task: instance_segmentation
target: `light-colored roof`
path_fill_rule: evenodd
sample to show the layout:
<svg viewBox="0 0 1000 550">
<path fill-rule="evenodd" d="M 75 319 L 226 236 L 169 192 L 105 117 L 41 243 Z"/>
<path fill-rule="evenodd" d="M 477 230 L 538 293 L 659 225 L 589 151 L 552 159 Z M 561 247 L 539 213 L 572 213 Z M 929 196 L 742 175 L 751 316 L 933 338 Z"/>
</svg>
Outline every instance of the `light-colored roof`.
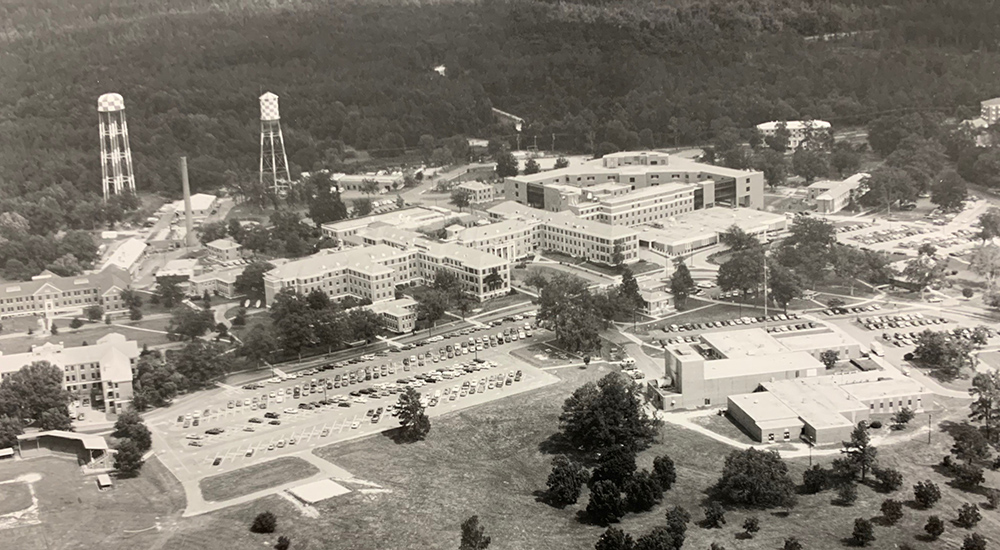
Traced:
<svg viewBox="0 0 1000 550">
<path fill-rule="evenodd" d="M 241 247 L 239 243 L 229 239 L 217 239 L 207 244 L 206 246 L 212 248 L 222 250 L 228 250 L 237 249 Z"/>
<path fill-rule="evenodd" d="M 1000 105 L 1000 97 L 989 99 L 981 102 L 981 105 L 988 106 Z"/>
<path fill-rule="evenodd" d="M 823 329 L 799 332 L 776 333 L 772 336 L 785 347 L 793 351 L 807 351 L 839 348 L 861 344 L 842 331 L 831 326 Z"/>
<path fill-rule="evenodd" d="M 676 246 L 715 238 L 730 227 L 736 225 L 748 233 L 757 234 L 765 230 L 780 230 L 787 226 L 787 218 L 782 214 L 766 212 L 745 208 L 724 208 L 718 207 L 697 210 L 659 221 L 663 225 L 663 229 L 643 228 L 640 235 L 640 240 L 657 242 L 672 246 Z"/>
<path fill-rule="evenodd" d="M 390 212 L 364 217 L 323 224 L 322 228 L 326 231 L 337 232 L 349 232 L 359 230 L 377 223 L 394 226 L 401 229 L 413 229 L 450 218 L 446 214 L 432 209 L 421 207 L 410 207 Z"/>
<path fill-rule="evenodd" d="M 638 234 L 635 230 L 622 226 L 616 226 L 578 218 L 571 212 L 567 211 L 557 212 L 550 212 L 519 204 L 513 201 L 505 201 L 487 210 L 489 212 L 509 219 L 516 218 L 521 218 L 539 220 L 546 226 L 579 232 L 611 240 L 631 237 Z"/>
<path fill-rule="evenodd" d="M 103 488 L 112 486 L 112 482 L 111 477 L 107 474 L 98 474 L 97 479 L 98 485 Z"/>
<path fill-rule="evenodd" d="M 493 188 L 486 184 L 474 180 L 472 181 L 468 181 L 461 184 L 458 187 L 462 189 L 474 191 L 480 191 L 485 190 Z"/>
<path fill-rule="evenodd" d="M 131 285 L 131 277 L 127 272 L 115 266 L 106 266 L 99 273 L 79 276 L 59 277 L 48 271 L 34 277 L 29 281 L 13 282 L 0 285 L 0 299 L 21 297 L 47 293 L 73 291 L 96 288 L 102 296 L 113 288 L 126 289 Z"/>
<path fill-rule="evenodd" d="M 193 276 L 198 263 L 198 259 L 179 259 L 170 260 L 156 272 L 156 277 L 174 276 L 178 275 L 183 276 Z"/>
<path fill-rule="evenodd" d="M 120 243 L 111 255 L 107 259 L 104 263 L 102 269 L 110 266 L 114 266 L 127 271 L 139 260 L 145 251 L 147 246 L 145 242 L 139 239 L 131 238 Z"/>
<path fill-rule="evenodd" d="M 693 192 L 697 186 L 693 184 L 673 183 L 669 183 L 643 188 L 619 195 L 599 198 L 600 202 L 609 206 L 614 206 L 622 204 L 627 204 L 649 198 L 680 193 L 687 191 Z"/>
<path fill-rule="evenodd" d="M 387 175 L 379 174 L 355 174 L 343 175 L 335 180 L 338 183 L 358 183 L 370 180 L 380 183 L 384 183 L 389 184 L 401 181 L 405 176 L 401 173 L 395 173 Z"/>
<path fill-rule="evenodd" d="M 14 455 L 14 451 L 13 447 L 9 447 L 5 448 L 0 448 L 0 458 L 4 458 L 9 457 Z"/>
<path fill-rule="evenodd" d="M 812 378 L 803 378 L 762 383 L 768 392 L 773 394 L 790 408 L 796 411 L 805 422 L 816 428 L 848 427 L 853 424 L 843 415 L 847 413 L 867 411 L 868 407 L 848 394 L 829 376 Z"/>
<path fill-rule="evenodd" d="M 471 242 L 485 240 L 520 233 L 526 231 L 530 231 L 531 227 L 542 222 L 535 220 L 512 219 L 481 226 L 472 227 L 462 230 L 457 237 L 460 242 Z"/>
<path fill-rule="evenodd" d="M 245 266 L 240 266 L 232 268 L 205 272 L 204 273 L 190 277 L 190 281 L 196 284 L 214 280 L 218 280 L 227 283 L 235 283 L 236 278 L 245 271 Z"/>
<path fill-rule="evenodd" d="M 201 193 L 191 195 L 191 201 L 192 211 L 200 211 L 209 210 L 215 203 L 218 198 L 214 195 Z M 182 214 L 185 212 L 185 207 L 184 200 L 183 199 L 173 202 L 174 210 Z"/>
<path fill-rule="evenodd" d="M 766 392 L 755 392 L 744 394 L 731 395 L 727 398 L 751 418 L 757 425 L 763 427 L 770 423 L 794 421 L 800 416 L 773 394 Z"/>
<path fill-rule="evenodd" d="M 798 120 L 794 120 L 790 121 L 785 121 L 786 128 L 790 130 L 800 130 L 809 127 L 816 129 L 826 129 L 832 127 L 829 122 L 821 120 L 808 120 L 804 121 Z M 757 128 L 763 131 L 771 131 L 776 130 L 781 121 L 769 121 L 757 125 Z"/>
<path fill-rule="evenodd" d="M 331 271 L 349 268 L 360 272 L 372 274 L 390 272 L 390 268 L 384 266 L 382 262 L 408 254 L 406 252 L 387 245 L 379 244 L 374 246 L 350 248 L 342 251 L 330 252 L 321 251 L 320 253 L 279 266 L 267 273 L 267 277 L 282 280 L 290 280 L 316 277 Z"/>
<path fill-rule="evenodd" d="M 86 434 L 57 430 L 52 430 L 48 431 L 43 431 L 24 434 L 17 436 L 18 441 L 33 441 L 41 437 L 47 436 L 79 441 L 83 444 L 84 448 L 90 450 L 108 450 L 109 447 L 104 437 L 98 435 Z"/>
<path fill-rule="evenodd" d="M 888 378 L 875 381 L 850 384 L 844 384 L 840 387 L 855 399 L 865 402 L 886 398 L 903 397 L 930 393 L 920 382 L 910 378 Z"/>
<path fill-rule="evenodd" d="M 819 372 L 825 367 L 807 352 L 785 352 L 759 356 L 743 356 L 718 360 L 705 361 L 704 365 L 705 379 L 719 379 L 748 376 L 758 377 L 770 374 L 802 370 L 812 370 Z"/>
<path fill-rule="evenodd" d="M 595 159 L 580 164 L 530 175 L 523 175 L 511 177 L 517 181 L 544 184 L 575 183 L 577 177 L 592 176 L 607 176 L 629 174 L 647 174 L 694 173 L 698 179 L 710 179 L 714 177 L 729 177 L 733 178 L 748 176 L 756 172 L 745 170 L 740 170 L 701 163 L 690 159 L 653 152 L 623 152 L 605 156 L 601 159 Z M 633 158 L 638 159 L 646 157 L 664 161 L 657 164 L 620 164 L 616 166 L 606 166 L 605 159 L 612 160 Z"/>
<path fill-rule="evenodd" d="M 759 357 L 788 352 L 790 350 L 780 343 L 763 329 L 755 327 L 749 329 L 703 333 L 701 339 L 729 359 L 740 357 Z"/>
<path fill-rule="evenodd" d="M 100 365 L 101 376 L 103 380 L 120 381 L 130 381 L 132 377 L 130 360 L 138 357 L 140 352 L 138 344 L 117 333 L 111 333 L 99 339 L 94 345 L 65 348 L 62 344 L 48 343 L 33 347 L 32 351 L 18 354 L 0 355 L 0 373 L 14 372 L 35 361 L 47 361 L 55 366 L 62 367 L 87 363 L 96 363 Z"/>
<path fill-rule="evenodd" d="M 414 309 L 417 304 L 416 300 L 406 297 L 403 298 L 373 303 L 366 307 L 373 312 L 377 314 L 385 313 L 389 315 L 398 317 L 414 313 Z"/>
<path fill-rule="evenodd" d="M 475 249 L 451 243 L 435 243 L 427 241 L 423 252 L 439 259 L 443 259 L 448 258 L 458 260 L 461 264 L 478 269 L 486 269 L 503 267 L 509 264 L 509 260 L 501 258 L 495 255 Z"/>
<path fill-rule="evenodd" d="M 348 489 L 329 479 L 324 479 L 314 482 L 308 483 L 291 488 L 289 492 L 299 499 L 309 504 L 313 504 L 317 502 L 345 494 L 350 492 Z"/>
</svg>

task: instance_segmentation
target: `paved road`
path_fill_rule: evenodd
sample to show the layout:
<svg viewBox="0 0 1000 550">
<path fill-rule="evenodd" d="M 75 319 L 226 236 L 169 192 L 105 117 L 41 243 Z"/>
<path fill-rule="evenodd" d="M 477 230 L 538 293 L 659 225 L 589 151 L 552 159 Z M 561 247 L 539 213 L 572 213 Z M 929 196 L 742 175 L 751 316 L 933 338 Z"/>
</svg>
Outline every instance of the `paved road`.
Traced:
<svg viewBox="0 0 1000 550">
<path fill-rule="evenodd" d="M 304 381 L 292 379 L 257 390 L 247 390 L 222 383 L 218 389 L 199 393 L 177 401 L 173 406 L 145 415 L 152 432 L 157 455 L 182 483 L 188 496 L 189 507 L 186 515 L 199 514 L 283 490 L 277 488 L 225 503 L 204 503 L 198 483 L 200 479 L 281 456 L 296 455 L 314 447 L 370 435 L 396 427 L 399 423 L 387 413 L 378 423 L 373 423 L 367 411 L 379 407 L 387 408 L 399 398 L 395 395 L 379 398 L 365 398 L 365 403 L 352 403 L 351 407 L 327 406 L 311 411 L 298 410 L 293 414 L 286 413 L 285 408 L 295 408 L 300 401 L 314 401 L 366 387 L 461 362 L 470 363 L 475 354 L 468 354 L 438 363 L 427 360 L 425 366 L 406 371 L 400 369 L 386 379 L 375 379 L 344 388 L 320 392 L 298 399 L 291 397 L 291 387 Z M 482 350 L 478 356 L 496 363 L 495 367 L 426 386 L 418 390 L 428 395 L 441 394 L 440 403 L 427 409 L 429 416 L 437 416 L 554 383 L 556 378 L 510 355 L 510 351 L 529 345 L 541 338 L 537 337 Z M 444 393 L 466 382 L 513 372 L 520 369 L 524 375 L 519 382 L 452 399 Z M 468 336 L 458 336 L 427 346 L 335 370 L 318 373 L 308 377 L 333 379 L 334 374 L 345 374 L 354 368 L 393 362 L 398 366 L 404 356 L 431 351 L 435 354 L 447 344 L 467 340 Z M 228 402 L 277 393 L 279 388 L 289 394 L 279 403 L 270 397 L 267 410 L 252 410 L 246 406 L 227 408 Z M 178 416 L 210 408 L 210 413 L 201 417 L 198 427 L 185 428 L 177 420 Z M 279 412 L 281 424 L 249 423 L 250 417 L 263 418 L 263 412 Z M 205 436 L 204 430 L 217 427 L 225 429 L 222 434 Z M 200 447 L 189 446 L 189 435 L 202 437 Z M 501 329 L 492 328 L 474 333 L 479 336 Z M 254 431 L 244 431 L 244 427 L 252 427 Z M 285 442 L 279 449 L 278 441 Z"/>
</svg>

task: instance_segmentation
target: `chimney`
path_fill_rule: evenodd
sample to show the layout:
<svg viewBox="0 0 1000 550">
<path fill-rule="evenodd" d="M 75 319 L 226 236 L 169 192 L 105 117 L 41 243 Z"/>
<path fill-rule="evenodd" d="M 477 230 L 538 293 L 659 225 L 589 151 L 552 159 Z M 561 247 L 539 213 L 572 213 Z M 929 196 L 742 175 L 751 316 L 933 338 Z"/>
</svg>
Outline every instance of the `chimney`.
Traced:
<svg viewBox="0 0 1000 550">
<path fill-rule="evenodd" d="M 185 246 L 195 246 L 197 243 L 194 232 L 193 227 L 190 187 L 189 183 L 186 156 L 180 157 L 180 168 L 182 183 L 183 194 L 185 210 L 185 226 L 186 230 L 185 241 Z"/>
</svg>

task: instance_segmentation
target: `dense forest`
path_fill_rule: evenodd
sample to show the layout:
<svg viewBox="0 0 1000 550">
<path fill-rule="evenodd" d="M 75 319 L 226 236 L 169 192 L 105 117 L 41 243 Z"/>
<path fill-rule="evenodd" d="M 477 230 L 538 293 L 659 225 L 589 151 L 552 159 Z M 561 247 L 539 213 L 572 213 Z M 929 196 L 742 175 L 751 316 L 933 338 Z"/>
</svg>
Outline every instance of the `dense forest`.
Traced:
<svg viewBox="0 0 1000 550">
<path fill-rule="evenodd" d="M 999 3 L 970 0 L 943 2 L 920 0 L 563 0 L 420 1 L 218 0 L 2 0 L 0 8 L 0 211 L 21 213 L 34 233 L 92 226 L 108 217 L 100 203 L 96 97 L 112 90 L 125 96 L 139 190 L 177 195 L 176 156 L 188 154 L 194 192 L 208 190 L 255 172 L 258 160 L 258 95 L 266 89 L 279 94 L 288 155 L 296 170 L 342 165 L 346 146 L 384 156 L 421 143 L 421 136 L 511 137 L 511 131 L 494 123 L 491 106 L 515 113 L 528 121 L 524 136 L 539 136 L 538 147 L 592 153 L 600 143 L 622 148 L 706 143 L 721 120 L 741 128 L 770 119 L 823 118 L 838 124 L 861 124 L 893 111 L 932 110 L 949 115 L 974 109 L 980 99 L 1000 95 Z M 845 33 L 831 40 L 815 39 L 826 33 Z"/>
</svg>

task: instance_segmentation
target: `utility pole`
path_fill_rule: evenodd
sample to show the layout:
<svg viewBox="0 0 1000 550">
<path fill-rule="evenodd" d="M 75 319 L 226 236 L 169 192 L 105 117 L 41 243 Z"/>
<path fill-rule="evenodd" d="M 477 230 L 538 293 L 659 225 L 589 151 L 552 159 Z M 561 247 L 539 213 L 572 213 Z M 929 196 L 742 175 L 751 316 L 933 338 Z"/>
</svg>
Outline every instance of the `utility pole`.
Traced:
<svg viewBox="0 0 1000 550">
<path fill-rule="evenodd" d="M 552 142 L 551 151 L 555 152 L 555 143 L 556 135 L 554 132 L 552 135 Z"/>
<path fill-rule="evenodd" d="M 932 444 L 931 443 L 932 429 L 932 413 L 928 413 L 928 445 Z"/>
</svg>

